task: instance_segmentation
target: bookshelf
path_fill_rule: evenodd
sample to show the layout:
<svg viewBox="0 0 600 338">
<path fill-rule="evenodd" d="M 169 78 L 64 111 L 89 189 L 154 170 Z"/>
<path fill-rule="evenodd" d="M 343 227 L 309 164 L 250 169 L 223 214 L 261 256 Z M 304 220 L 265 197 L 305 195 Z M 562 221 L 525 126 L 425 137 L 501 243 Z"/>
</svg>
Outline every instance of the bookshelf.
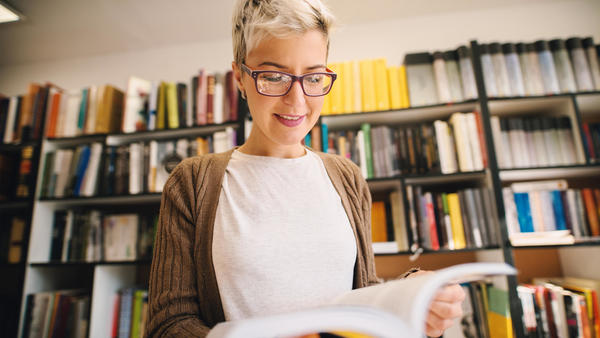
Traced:
<svg viewBox="0 0 600 338">
<path fill-rule="evenodd" d="M 323 115 L 319 121 L 319 127 L 326 125 L 330 132 L 357 129 L 366 122 L 374 126 L 399 127 L 438 120 L 447 120 L 455 113 L 476 111 L 481 113 L 484 147 L 488 160 L 484 169 L 446 174 L 436 172 L 402 174 L 385 177 L 371 178 L 367 180 L 375 200 L 395 191 L 402 191 L 403 210 L 411 210 L 406 195 L 407 187 L 420 187 L 433 192 L 466 188 L 485 188 L 491 190 L 496 214 L 494 223 L 497 243 L 484 246 L 470 246 L 460 249 L 441 248 L 435 251 L 427 248 L 417 251 L 411 249 L 393 252 L 375 253 L 378 274 L 389 279 L 416 265 L 426 269 L 437 269 L 448 265 L 476 261 L 501 261 L 526 269 L 528 261 L 540 259 L 539 252 L 548 254 L 546 260 L 551 270 L 534 269 L 529 278 L 552 272 L 559 275 L 575 274 L 583 277 L 590 276 L 571 266 L 579 264 L 582 257 L 600 257 L 600 239 L 583 240 L 571 245 L 557 245 L 514 247 L 509 242 L 502 192 L 502 188 L 516 182 L 563 178 L 577 185 L 593 182 L 600 176 L 600 164 L 591 160 L 584 146 L 582 122 L 600 122 L 600 92 L 561 94 L 549 96 L 536 96 L 488 98 L 485 89 L 477 41 L 471 41 L 470 49 L 479 99 L 398 109 L 347 114 Z M 120 288 L 146 284 L 150 260 L 84 262 L 80 261 L 59 262 L 50 259 L 52 221 L 55 210 L 72 208 L 119 212 L 158 209 L 161 196 L 160 192 L 116 195 L 97 194 L 89 197 L 41 197 L 0 203 L 0 215 L 18 208 L 31 216 L 27 262 L 19 266 L 0 267 L 21 270 L 17 272 L 24 280 L 22 307 L 25 303 L 25 295 L 37 292 L 71 288 L 88 290 L 90 294 L 90 312 L 89 335 L 94 338 L 108 335 L 114 303 L 112 297 Z M 577 163 L 557 166 L 510 168 L 501 168 L 498 163 L 491 123 L 491 117 L 506 118 L 538 115 L 548 117 L 567 116 L 570 121 Z M 45 138 L 37 145 L 35 182 L 41 182 L 43 173 L 37 170 L 37 165 L 50 151 L 99 141 L 104 147 L 125 145 L 134 142 L 143 142 L 209 135 L 229 127 L 237 129 L 238 145 L 244 141 L 244 114 L 239 114 L 238 120 L 222 124 L 130 133 L 115 133 L 56 138 Z M 516 290 L 518 283 L 529 279 L 518 276 L 499 280 L 508 291 L 513 324 L 518 338 L 522 336 L 522 309 Z M 0 152 L 21 150 L 20 145 L 0 145 Z M 411 222 L 407 211 L 404 218 L 405 226 Z M 21 327 L 25 313 L 21 311 Z M 35 196 L 40 196 L 38 187 Z"/>
</svg>

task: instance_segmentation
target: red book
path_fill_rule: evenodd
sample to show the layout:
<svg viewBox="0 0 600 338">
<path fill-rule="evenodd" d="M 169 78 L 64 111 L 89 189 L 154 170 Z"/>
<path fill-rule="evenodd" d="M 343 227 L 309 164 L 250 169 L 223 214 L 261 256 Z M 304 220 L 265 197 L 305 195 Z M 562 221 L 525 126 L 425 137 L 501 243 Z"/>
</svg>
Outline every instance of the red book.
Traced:
<svg viewBox="0 0 600 338">
<path fill-rule="evenodd" d="M 477 129 L 480 146 L 481 150 L 482 160 L 484 168 L 488 168 L 488 161 L 487 148 L 484 135 L 482 121 L 481 113 L 477 111 L 472 112 L 475 114 Z"/>
<path fill-rule="evenodd" d="M 111 334 L 111 338 L 117 338 L 118 336 L 118 332 L 120 313 L 120 293 L 117 293 L 114 298 L 113 312 L 112 323 Z"/>
<path fill-rule="evenodd" d="M 214 124 L 214 117 L 213 104 L 215 85 L 215 78 L 214 74 L 212 75 L 208 75 L 207 78 L 207 96 L 206 101 L 207 105 L 206 106 L 207 123 L 210 124 Z"/>
<path fill-rule="evenodd" d="M 207 76 L 206 72 L 202 69 L 198 75 L 197 96 L 197 106 L 196 117 L 198 125 L 207 125 Z"/>
<path fill-rule="evenodd" d="M 582 196 L 585 206 L 588 222 L 590 229 L 589 229 L 592 236 L 600 236 L 600 224 L 597 205 L 594 199 L 594 194 L 592 188 L 586 188 L 581 190 Z"/>
<path fill-rule="evenodd" d="M 438 237 L 437 228 L 434 210 L 433 203 L 433 199 L 431 193 L 427 192 L 424 196 L 426 200 L 426 212 L 429 225 L 429 232 L 431 244 L 431 250 L 439 250 L 440 248 Z"/>
<path fill-rule="evenodd" d="M 590 131 L 588 123 L 583 123 L 582 126 L 585 138 L 585 147 L 588 151 L 588 156 L 589 154 L 590 159 L 595 159 L 596 157 L 593 141 Z"/>
<path fill-rule="evenodd" d="M 63 95 L 59 92 L 52 94 L 51 100 L 51 104 L 49 116 L 48 124 L 46 132 L 46 136 L 49 138 L 54 138 L 56 135 L 56 127 L 59 113 L 60 103 L 62 96 Z"/>
</svg>

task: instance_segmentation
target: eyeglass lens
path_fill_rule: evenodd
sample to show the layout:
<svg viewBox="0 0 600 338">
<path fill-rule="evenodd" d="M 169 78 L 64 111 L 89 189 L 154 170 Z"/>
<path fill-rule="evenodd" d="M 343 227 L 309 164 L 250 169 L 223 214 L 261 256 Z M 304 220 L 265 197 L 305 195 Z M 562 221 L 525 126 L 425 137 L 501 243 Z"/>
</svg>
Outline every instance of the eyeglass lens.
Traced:
<svg viewBox="0 0 600 338">
<path fill-rule="evenodd" d="M 281 95 L 286 93 L 292 84 L 292 78 L 288 75 L 277 72 L 265 72 L 258 75 L 257 80 L 257 88 L 260 93 L 271 95 Z M 307 95 L 322 95 L 328 91 L 332 82 L 332 77 L 326 74 L 314 73 L 316 74 L 308 74 L 302 78 L 302 84 L 304 91 Z"/>
</svg>

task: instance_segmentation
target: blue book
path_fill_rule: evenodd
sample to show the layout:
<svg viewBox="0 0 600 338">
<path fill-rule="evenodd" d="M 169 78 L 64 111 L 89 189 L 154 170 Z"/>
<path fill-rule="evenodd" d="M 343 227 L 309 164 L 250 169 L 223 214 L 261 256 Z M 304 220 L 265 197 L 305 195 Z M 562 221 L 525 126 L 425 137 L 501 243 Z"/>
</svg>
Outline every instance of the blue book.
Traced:
<svg viewBox="0 0 600 338">
<path fill-rule="evenodd" d="M 87 105 L 89 89 L 85 87 L 82 91 L 81 103 L 80 106 L 78 118 L 77 127 L 78 132 L 83 133 L 85 126 L 85 122 L 87 109 Z"/>
<path fill-rule="evenodd" d="M 328 153 L 328 139 L 329 141 L 328 134 L 328 128 L 327 124 L 323 123 L 322 123 L 321 127 L 322 137 L 322 152 L 327 153 Z"/>
<path fill-rule="evenodd" d="M 74 196 L 79 196 L 83 180 L 88 164 L 91 151 L 90 147 L 86 145 L 83 149 L 77 166 L 76 175 L 76 181 L 73 193 Z"/>
<path fill-rule="evenodd" d="M 550 192 L 552 199 L 553 209 L 555 218 L 556 226 L 556 230 L 566 230 L 567 228 L 566 223 L 565 212 L 562 201 L 561 192 L 556 190 Z"/>
<path fill-rule="evenodd" d="M 533 222 L 532 220 L 530 202 L 528 193 L 514 193 L 514 197 L 518 215 L 518 219 L 521 232 L 534 232 Z"/>
</svg>

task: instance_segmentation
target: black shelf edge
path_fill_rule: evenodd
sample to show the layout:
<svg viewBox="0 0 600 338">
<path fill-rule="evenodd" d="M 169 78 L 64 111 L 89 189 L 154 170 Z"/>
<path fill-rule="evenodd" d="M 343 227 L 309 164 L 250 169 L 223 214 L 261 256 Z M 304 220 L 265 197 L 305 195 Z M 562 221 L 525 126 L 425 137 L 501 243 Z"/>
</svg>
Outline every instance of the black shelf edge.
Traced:
<svg viewBox="0 0 600 338">
<path fill-rule="evenodd" d="M 38 201 L 41 202 L 72 202 L 76 203 L 89 201 L 92 202 L 99 201 L 97 202 L 105 201 L 109 202 L 112 200 L 118 201 L 122 200 L 124 201 L 132 199 L 142 199 L 149 198 L 147 199 L 157 198 L 163 195 L 161 191 L 156 193 L 129 194 L 127 195 L 106 195 L 88 196 L 74 197 L 52 198 L 39 198 Z"/>
<path fill-rule="evenodd" d="M 35 141 L 28 141 L 20 143 L 0 143 L 0 152 L 13 152 L 22 150 L 25 147 L 29 146 L 36 147 L 40 146 L 41 142 L 42 141 L 33 140 Z"/>
<path fill-rule="evenodd" d="M 502 248 L 499 246 L 489 246 L 487 247 L 473 247 L 461 249 L 446 249 L 434 250 L 426 249 L 421 252 L 420 255 L 436 254 L 457 253 L 471 252 L 491 250 L 498 250 Z M 403 252 L 387 253 L 375 253 L 375 256 L 393 256 L 404 255 L 409 256 L 415 254 L 410 251 L 401 251 Z"/>
<path fill-rule="evenodd" d="M 587 91 L 585 92 L 564 93 L 554 94 L 540 95 L 520 96 L 498 97 L 489 97 L 486 99 L 490 102 L 505 101 L 521 100 L 534 99 L 544 99 L 564 97 L 568 98 L 573 96 L 596 95 L 600 95 L 600 91 Z"/>
<path fill-rule="evenodd" d="M 4 201 L 0 202 L 0 210 L 13 209 L 24 209 L 28 208 L 32 206 L 32 201 L 28 199 L 24 200 Z"/>
<path fill-rule="evenodd" d="M 406 108 L 383 110 L 365 111 L 352 113 L 348 113 L 332 114 L 321 115 L 320 118 L 341 118 L 351 116 L 363 116 L 371 114 L 390 113 L 400 112 L 425 109 L 444 108 L 461 105 L 478 103 L 478 99 L 472 99 L 470 100 L 456 102 L 442 103 L 430 105 L 418 106 L 413 106 Z"/>
<path fill-rule="evenodd" d="M 481 170 L 479 171 L 463 172 L 459 172 L 448 174 L 437 173 L 419 174 L 398 175 L 389 177 L 370 178 L 366 180 L 368 184 L 369 183 L 385 182 L 397 180 L 409 180 L 421 181 L 443 179 L 450 179 L 454 178 L 459 179 L 476 179 L 484 177 L 488 172 L 485 170 Z"/>
<path fill-rule="evenodd" d="M 0 269 L 14 269 L 23 268 L 27 265 L 26 264 L 23 260 L 23 262 L 13 263 L 4 262 L 0 263 Z"/>
<path fill-rule="evenodd" d="M 90 266 L 96 266 L 119 265 L 147 265 L 151 264 L 152 260 L 135 260 L 133 261 L 101 261 L 89 262 L 83 261 L 61 262 L 55 262 L 55 261 L 43 263 L 29 263 L 29 267 L 55 267 Z"/>
<path fill-rule="evenodd" d="M 580 168 L 589 169 L 593 169 L 597 168 L 600 169 L 600 163 L 593 163 L 591 164 L 568 165 L 562 166 L 537 167 L 514 168 L 506 169 L 500 169 L 500 172 L 515 172 L 531 170 L 545 170 L 568 169 L 582 169 Z"/>
<path fill-rule="evenodd" d="M 591 247 L 600 246 L 600 238 L 595 238 L 591 239 L 581 240 L 576 239 L 574 244 L 556 244 L 534 245 L 518 246 L 510 245 L 513 250 L 518 249 L 543 249 L 558 248 L 581 247 Z"/>
</svg>

